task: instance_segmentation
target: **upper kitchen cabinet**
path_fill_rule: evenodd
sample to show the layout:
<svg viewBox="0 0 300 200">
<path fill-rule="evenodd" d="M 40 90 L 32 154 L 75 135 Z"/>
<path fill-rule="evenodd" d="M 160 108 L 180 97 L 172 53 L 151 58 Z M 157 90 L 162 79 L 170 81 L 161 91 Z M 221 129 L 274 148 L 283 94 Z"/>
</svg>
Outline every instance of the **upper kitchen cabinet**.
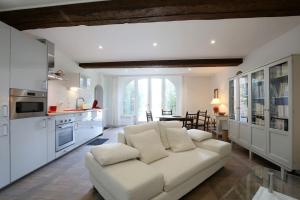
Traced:
<svg viewBox="0 0 300 200">
<path fill-rule="evenodd" d="M 11 67 L 10 82 L 11 88 L 24 89 L 28 89 L 38 91 L 47 91 L 47 75 L 48 71 L 47 60 L 47 49 L 46 45 L 36 40 L 17 30 L 12 28 L 11 31 Z"/>
<path fill-rule="evenodd" d="M 80 88 L 85 89 L 90 87 L 91 85 L 91 78 L 90 78 L 87 76 L 83 74 L 79 73 L 71 73 L 66 75 L 66 78 L 68 82 L 68 85 L 71 89 L 71 87 L 76 88 Z"/>
</svg>

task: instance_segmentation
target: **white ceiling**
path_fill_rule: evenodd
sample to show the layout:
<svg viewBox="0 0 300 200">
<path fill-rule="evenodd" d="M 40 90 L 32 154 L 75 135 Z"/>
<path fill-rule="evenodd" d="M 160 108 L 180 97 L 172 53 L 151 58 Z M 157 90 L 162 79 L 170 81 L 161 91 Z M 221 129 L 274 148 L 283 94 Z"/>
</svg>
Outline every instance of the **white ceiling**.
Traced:
<svg viewBox="0 0 300 200">
<path fill-rule="evenodd" d="M 93 62 L 143 60 L 166 59 L 218 58 L 235 57 L 243 57 L 247 55 L 252 51 L 262 45 L 288 31 L 300 23 L 300 16 L 295 17 L 269 18 L 234 19 L 224 20 L 207 20 L 171 22 L 146 23 L 99 26 L 83 26 L 56 28 L 29 30 L 28 32 L 38 37 L 45 38 L 55 43 L 58 49 L 62 51 L 78 62 Z M 217 40 L 214 45 L 209 44 L 212 39 Z M 152 46 L 153 42 L 158 42 L 157 48 Z M 97 49 L 99 45 L 103 46 L 102 50 Z"/>
<path fill-rule="evenodd" d="M 102 0 L 0 0 L 0 11 L 16 10 L 21 9 L 33 8 L 40 7 L 53 6 L 57 5 L 61 5 L 77 3 L 89 2 L 100 1 L 104 1 Z"/>
<path fill-rule="evenodd" d="M 217 58 L 236 57 L 244 57 L 257 48 L 295 27 L 300 24 L 300 16 L 296 17 L 264 18 L 238 19 L 220 20 L 205 20 L 173 22 L 164 22 L 141 24 L 132 24 L 97 26 L 84 26 L 30 30 L 28 32 L 40 38 L 45 38 L 55 43 L 56 47 L 77 62 L 94 62 L 142 60 L 167 59 Z M 103 69 L 95 70 L 105 74 L 118 75 L 166 74 L 175 74 L 198 75 L 209 76 L 225 69 L 223 68 L 194 68 L 190 71 L 182 68 L 176 68 L 172 69 Z M 96 1 L 96 0 L 0 0 L 0 10 L 12 10 L 37 7 Z M 214 45 L 209 44 L 211 40 L 217 40 Z M 152 46 L 153 42 L 158 42 L 157 48 Z M 97 49 L 99 45 L 103 46 L 102 50 Z"/>
</svg>

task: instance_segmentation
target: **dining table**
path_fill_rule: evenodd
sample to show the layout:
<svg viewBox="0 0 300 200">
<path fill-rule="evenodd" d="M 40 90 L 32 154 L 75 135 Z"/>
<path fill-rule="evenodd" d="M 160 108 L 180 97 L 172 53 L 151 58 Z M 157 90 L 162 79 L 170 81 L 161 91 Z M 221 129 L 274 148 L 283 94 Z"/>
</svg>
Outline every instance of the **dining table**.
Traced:
<svg viewBox="0 0 300 200">
<path fill-rule="evenodd" d="M 165 115 L 157 117 L 159 118 L 159 121 L 182 121 L 182 122 L 186 121 L 186 117 L 185 116 L 175 115 Z"/>
</svg>

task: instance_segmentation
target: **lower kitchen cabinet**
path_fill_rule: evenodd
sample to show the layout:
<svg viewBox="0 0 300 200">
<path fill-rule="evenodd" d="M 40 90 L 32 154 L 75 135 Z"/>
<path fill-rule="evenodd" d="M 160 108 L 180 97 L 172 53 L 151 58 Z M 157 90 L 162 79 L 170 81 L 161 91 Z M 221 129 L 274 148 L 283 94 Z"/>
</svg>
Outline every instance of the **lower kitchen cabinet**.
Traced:
<svg viewBox="0 0 300 200">
<path fill-rule="evenodd" d="M 8 125 L 1 122 L 1 119 L 0 122 L 0 188 L 1 188 L 9 184 L 10 182 L 10 163 L 9 144 L 9 140 Z"/>
<path fill-rule="evenodd" d="M 55 118 L 50 117 L 48 118 L 47 133 L 47 162 L 51 162 L 52 161 L 56 158 L 55 143 Z"/>
<path fill-rule="evenodd" d="M 102 111 L 92 111 L 88 112 L 76 114 L 75 132 L 75 136 L 76 146 L 78 146 L 92 139 L 101 134 L 103 130 L 102 125 Z"/>
<path fill-rule="evenodd" d="M 33 171 L 38 168 L 47 163 L 47 117 L 37 117 L 35 118 L 27 118 L 23 119 L 11 120 L 11 181 L 14 181 L 23 176 Z"/>
<path fill-rule="evenodd" d="M 246 123 L 240 123 L 239 130 L 239 136 L 238 140 L 241 145 L 247 148 L 250 147 L 251 141 L 251 125 L 250 125 Z"/>
<path fill-rule="evenodd" d="M 239 122 L 238 122 L 234 120 L 229 120 L 229 138 L 232 140 L 237 141 L 237 140 L 239 136 L 239 130 L 240 130 L 239 126 Z"/>
</svg>

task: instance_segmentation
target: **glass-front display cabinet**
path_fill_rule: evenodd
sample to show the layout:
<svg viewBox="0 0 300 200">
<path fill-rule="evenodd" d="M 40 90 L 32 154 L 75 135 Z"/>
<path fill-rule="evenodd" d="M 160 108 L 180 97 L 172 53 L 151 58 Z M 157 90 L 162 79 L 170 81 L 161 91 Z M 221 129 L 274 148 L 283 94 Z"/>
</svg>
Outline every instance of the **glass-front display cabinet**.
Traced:
<svg viewBox="0 0 300 200">
<path fill-rule="evenodd" d="M 264 126 L 265 124 L 265 116 L 264 112 L 265 108 L 265 94 L 264 89 L 265 85 L 264 80 L 264 71 L 262 68 L 262 70 L 255 72 L 251 74 L 251 105 L 252 115 L 251 120 L 252 124 L 260 126 Z"/>
<path fill-rule="evenodd" d="M 229 81 L 229 118 L 233 120 L 237 120 L 237 80 L 235 79 L 233 79 Z"/>
<path fill-rule="evenodd" d="M 270 93 L 269 97 L 270 107 L 270 128 L 279 130 L 284 131 L 288 131 L 289 129 L 288 124 L 289 118 L 288 120 L 289 112 L 288 106 L 289 98 L 289 93 L 288 70 L 288 62 L 286 62 L 269 68 L 269 77 L 270 75 L 269 84 L 269 89 Z"/>
<path fill-rule="evenodd" d="M 239 121 L 244 123 L 248 123 L 248 75 L 246 75 L 239 78 L 239 88 L 240 92 L 239 97 Z"/>
</svg>

